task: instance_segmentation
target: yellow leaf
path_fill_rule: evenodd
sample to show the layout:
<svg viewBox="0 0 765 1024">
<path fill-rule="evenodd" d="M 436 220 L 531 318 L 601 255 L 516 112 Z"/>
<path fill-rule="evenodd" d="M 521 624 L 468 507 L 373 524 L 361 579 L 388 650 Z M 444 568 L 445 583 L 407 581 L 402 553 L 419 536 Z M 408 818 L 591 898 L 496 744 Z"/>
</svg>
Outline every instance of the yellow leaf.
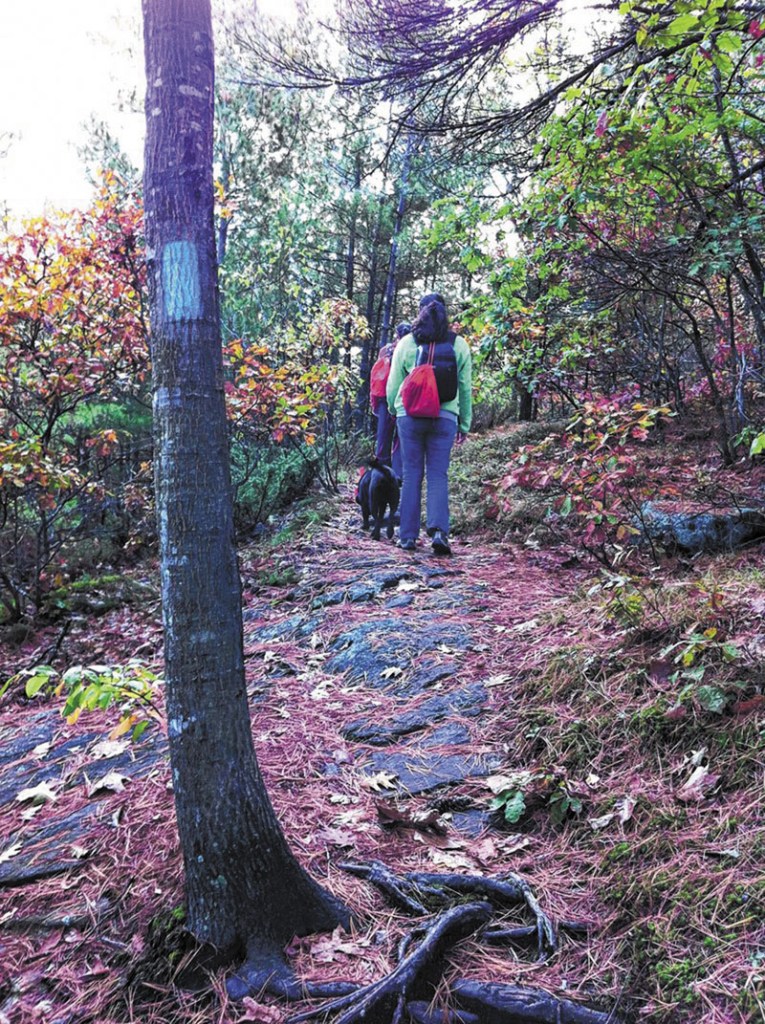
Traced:
<svg viewBox="0 0 765 1024">
<path fill-rule="evenodd" d="M 133 726 L 137 720 L 137 715 L 133 714 L 130 714 L 121 719 L 119 723 L 111 730 L 108 736 L 109 740 L 113 740 L 118 738 L 128 732 Z"/>
</svg>

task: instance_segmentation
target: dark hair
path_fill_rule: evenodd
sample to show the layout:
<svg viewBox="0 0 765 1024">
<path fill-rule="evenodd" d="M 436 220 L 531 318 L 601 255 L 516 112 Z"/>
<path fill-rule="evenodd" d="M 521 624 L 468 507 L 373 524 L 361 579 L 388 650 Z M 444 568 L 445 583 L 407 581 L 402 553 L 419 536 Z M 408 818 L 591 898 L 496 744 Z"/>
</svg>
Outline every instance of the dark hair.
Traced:
<svg viewBox="0 0 765 1024">
<path fill-rule="evenodd" d="M 397 338 L 401 338 L 410 333 L 412 329 L 412 325 L 407 322 L 401 322 L 396 326 L 395 331 Z"/>
<path fill-rule="evenodd" d="M 428 305 L 433 302 L 438 302 L 446 308 L 446 303 L 444 297 L 439 293 L 428 293 L 419 300 L 419 310 L 421 311 Z"/>
<path fill-rule="evenodd" d="M 438 301 L 430 301 L 426 306 L 422 307 L 416 319 L 412 325 L 412 332 L 418 344 L 429 344 L 433 342 L 438 343 L 447 339 L 449 328 L 449 323 L 445 305 Z"/>
</svg>

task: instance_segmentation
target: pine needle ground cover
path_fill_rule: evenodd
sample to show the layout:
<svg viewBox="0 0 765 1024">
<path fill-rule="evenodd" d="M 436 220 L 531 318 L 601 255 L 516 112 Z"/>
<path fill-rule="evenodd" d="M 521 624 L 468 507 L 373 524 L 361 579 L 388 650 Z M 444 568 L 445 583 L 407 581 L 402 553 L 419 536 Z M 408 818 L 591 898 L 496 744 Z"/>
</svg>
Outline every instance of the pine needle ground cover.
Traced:
<svg viewBox="0 0 765 1024">
<path fill-rule="evenodd" d="M 609 566 L 588 555 L 537 495 L 511 491 L 506 517 L 486 517 L 514 450 L 539 438 L 510 428 L 468 443 L 454 463 L 455 541 L 452 560 L 435 559 L 426 546 L 412 555 L 363 535 L 351 488 L 319 516 L 299 512 L 273 543 L 243 550 L 245 649 L 256 750 L 279 816 L 298 858 L 357 914 L 352 931 L 295 940 L 286 952 L 302 980 L 371 982 L 389 972 L 410 920 L 342 864 L 379 861 L 393 872 L 518 873 L 561 932 L 558 951 L 541 962 L 523 941 L 495 949 L 476 936 L 456 946 L 431 999 L 447 1008 L 459 978 L 530 985 L 632 1020 L 735 1024 L 765 1019 L 765 900 L 762 792 L 765 769 L 761 548 L 694 557 L 650 557 L 640 549 Z M 116 711 L 83 713 L 73 724 L 62 718 L 57 697 L 28 698 L 19 684 L 8 687 L 2 700 L 3 774 L 0 816 L 0 1011 L 8 1021 L 134 1022 L 285 1021 L 298 1010 L 265 996 L 232 1003 L 219 974 L 193 992 L 178 985 L 184 963 L 182 875 L 162 729 L 153 725 L 138 742 L 108 737 L 119 718 Z M 37 663 L 102 665 L 137 657 L 161 674 L 161 636 L 155 598 L 74 616 L 63 639 L 61 621 L 6 638 L 0 653 L 5 678 Z M 721 471 L 702 441 L 694 451 L 670 440 L 641 452 L 645 474 L 670 463 L 686 500 L 703 501 L 716 486 L 729 495 L 755 486 L 751 467 Z M 530 923 L 521 909 L 506 916 L 509 928 Z"/>
</svg>

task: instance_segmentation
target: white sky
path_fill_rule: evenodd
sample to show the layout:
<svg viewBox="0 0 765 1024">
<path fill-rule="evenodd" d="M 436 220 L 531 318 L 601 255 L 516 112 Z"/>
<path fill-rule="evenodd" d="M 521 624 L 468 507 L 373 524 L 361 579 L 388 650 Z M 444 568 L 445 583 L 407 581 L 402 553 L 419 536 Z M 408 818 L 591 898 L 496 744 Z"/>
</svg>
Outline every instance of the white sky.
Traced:
<svg viewBox="0 0 765 1024">
<path fill-rule="evenodd" d="M 134 164 L 141 167 L 144 129 L 143 107 L 144 83 L 141 0 L 0 0 L 0 217 L 7 207 L 13 217 L 37 216 L 47 207 L 68 208 L 87 204 L 92 193 L 77 148 L 87 141 L 87 125 L 93 115 L 106 122 Z M 293 0 L 258 0 L 265 11 L 287 16 L 294 11 Z M 213 0 L 213 11 L 225 5 L 226 0 Z"/>
<path fill-rule="evenodd" d="M 0 213 L 6 205 L 14 216 L 36 216 L 47 206 L 66 208 L 87 203 L 91 192 L 76 148 L 87 140 L 86 125 L 92 114 L 107 122 L 134 163 L 141 165 L 142 144 L 143 55 L 140 0 L 5 0 L 2 4 L 0 55 L 0 133 L 13 133 L 13 140 L 0 139 L 0 149 L 9 151 L 0 161 Z M 120 94 L 137 90 L 138 111 L 119 110 Z"/>
<path fill-rule="evenodd" d="M 6 207 L 14 218 L 42 214 L 47 206 L 64 209 L 87 204 L 92 194 L 77 148 L 88 139 L 87 125 L 93 115 L 106 123 L 136 167 L 142 166 L 144 126 L 143 101 L 145 88 L 143 54 L 141 0 L 0 0 L 0 219 Z M 293 11 L 293 0 L 259 0 L 262 9 L 282 16 Z M 229 0 L 212 0 L 214 13 Z M 7 133 L 13 133 L 14 139 L 8 145 Z"/>
</svg>

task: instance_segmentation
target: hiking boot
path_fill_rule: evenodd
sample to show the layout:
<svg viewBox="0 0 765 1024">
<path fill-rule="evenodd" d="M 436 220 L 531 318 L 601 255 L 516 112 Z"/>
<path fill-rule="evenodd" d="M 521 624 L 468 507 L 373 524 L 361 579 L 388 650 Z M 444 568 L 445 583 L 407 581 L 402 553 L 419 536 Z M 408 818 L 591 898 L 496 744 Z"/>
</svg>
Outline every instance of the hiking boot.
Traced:
<svg viewBox="0 0 765 1024">
<path fill-rule="evenodd" d="M 402 550 L 409 551 L 415 551 L 416 547 L 416 543 L 414 539 L 407 539 L 405 540 L 400 540 L 399 545 Z"/>
<path fill-rule="evenodd" d="M 438 529 L 433 532 L 431 541 L 433 552 L 438 555 L 451 555 L 451 548 L 444 531 Z"/>
</svg>

